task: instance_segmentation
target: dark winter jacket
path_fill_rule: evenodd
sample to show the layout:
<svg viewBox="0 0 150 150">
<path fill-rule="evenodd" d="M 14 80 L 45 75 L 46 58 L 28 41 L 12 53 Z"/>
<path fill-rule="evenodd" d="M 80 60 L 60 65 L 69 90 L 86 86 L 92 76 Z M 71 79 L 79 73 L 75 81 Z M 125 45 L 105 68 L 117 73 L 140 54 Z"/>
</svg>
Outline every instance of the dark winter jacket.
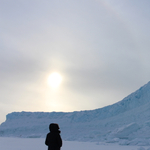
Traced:
<svg viewBox="0 0 150 150">
<path fill-rule="evenodd" d="M 58 124 L 53 124 L 55 123 L 51 124 L 50 125 L 49 127 L 50 131 L 47 135 L 46 138 L 45 143 L 48 147 L 48 150 L 60 150 L 60 149 L 62 145 L 62 139 L 61 138 Z"/>
</svg>

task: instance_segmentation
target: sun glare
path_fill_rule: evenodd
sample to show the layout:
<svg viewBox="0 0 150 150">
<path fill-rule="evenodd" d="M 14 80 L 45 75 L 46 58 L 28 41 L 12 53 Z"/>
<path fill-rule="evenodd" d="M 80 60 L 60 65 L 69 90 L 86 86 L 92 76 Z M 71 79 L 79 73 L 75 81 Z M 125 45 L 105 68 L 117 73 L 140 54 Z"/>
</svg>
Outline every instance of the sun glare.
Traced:
<svg viewBox="0 0 150 150">
<path fill-rule="evenodd" d="M 48 85 L 53 88 L 56 88 L 60 86 L 58 85 L 60 85 L 62 81 L 62 77 L 59 73 L 55 72 L 53 72 L 53 73 L 49 75 L 48 80 Z"/>
</svg>

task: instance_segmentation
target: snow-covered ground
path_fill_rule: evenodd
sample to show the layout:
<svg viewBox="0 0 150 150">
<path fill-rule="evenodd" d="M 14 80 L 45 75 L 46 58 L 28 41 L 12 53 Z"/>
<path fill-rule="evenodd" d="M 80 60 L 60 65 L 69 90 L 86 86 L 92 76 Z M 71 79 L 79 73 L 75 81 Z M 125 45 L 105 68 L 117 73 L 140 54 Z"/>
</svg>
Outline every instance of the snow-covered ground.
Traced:
<svg viewBox="0 0 150 150">
<path fill-rule="evenodd" d="M 45 138 L 8 138 L 0 137 L 0 150 L 47 150 L 47 146 L 44 143 Z M 67 141 L 63 141 L 63 148 L 62 146 L 61 150 L 150 150 L 150 147 L 146 146 L 123 146 L 116 144 L 108 144 L 92 142 L 83 142 Z"/>
</svg>

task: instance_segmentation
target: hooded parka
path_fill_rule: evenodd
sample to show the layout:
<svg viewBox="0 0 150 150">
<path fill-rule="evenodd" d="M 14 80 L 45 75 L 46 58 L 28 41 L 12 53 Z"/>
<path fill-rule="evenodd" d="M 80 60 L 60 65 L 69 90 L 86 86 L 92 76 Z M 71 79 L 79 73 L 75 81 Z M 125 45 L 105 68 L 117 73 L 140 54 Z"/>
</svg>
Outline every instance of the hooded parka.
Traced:
<svg viewBox="0 0 150 150">
<path fill-rule="evenodd" d="M 62 139 L 61 138 L 58 124 L 53 123 L 49 125 L 49 130 L 51 131 L 47 134 L 46 138 L 45 143 L 48 147 L 48 150 L 60 150 L 60 149 L 62 146 Z"/>
</svg>

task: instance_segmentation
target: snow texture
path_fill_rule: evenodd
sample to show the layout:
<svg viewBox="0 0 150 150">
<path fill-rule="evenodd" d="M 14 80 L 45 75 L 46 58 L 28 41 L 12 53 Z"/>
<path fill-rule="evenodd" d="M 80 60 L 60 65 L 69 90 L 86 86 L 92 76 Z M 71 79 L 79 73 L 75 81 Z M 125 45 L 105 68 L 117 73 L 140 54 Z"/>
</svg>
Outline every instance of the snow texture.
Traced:
<svg viewBox="0 0 150 150">
<path fill-rule="evenodd" d="M 0 125 L 0 137 L 14 137 L 39 138 L 44 137 L 49 132 L 48 127 L 50 123 L 58 123 L 62 132 L 61 133 L 63 140 L 74 141 L 85 141 L 113 143 L 118 143 L 121 145 L 137 145 L 139 146 L 150 145 L 150 81 L 148 83 L 136 91 L 117 103 L 98 109 L 86 111 L 64 112 L 15 112 L 11 113 L 6 116 L 6 121 Z"/>
<path fill-rule="evenodd" d="M 125 146 L 119 145 L 115 143 L 111 143 L 107 144 L 103 143 L 87 142 L 63 141 L 63 145 L 61 149 L 62 150 L 149 150 L 149 147 L 147 146 Z M 7 138 L 1 137 L 0 140 L 0 149 L 3 150 L 43 150 L 47 150 L 47 146 L 44 144 L 44 140 L 46 139 L 40 138 Z"/>
</svg>

